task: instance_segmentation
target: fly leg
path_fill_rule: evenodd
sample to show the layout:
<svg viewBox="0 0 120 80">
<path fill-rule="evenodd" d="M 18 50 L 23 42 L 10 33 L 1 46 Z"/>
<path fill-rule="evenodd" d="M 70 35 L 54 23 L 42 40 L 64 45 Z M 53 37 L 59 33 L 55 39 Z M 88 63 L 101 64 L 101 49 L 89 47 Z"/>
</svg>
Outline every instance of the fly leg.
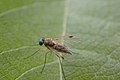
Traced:
<svg viewBox="0 0 120 80">
<path fill-rule="evenodd" d="M 62 59 L 64 59 L 64 57 L 62 56 L 60 56 L 56 54 L 57 58 L 58 57 L 60 64 L 61 70 L 62 68 L 62 72 L 64 79 L 65 80 L 66 80 L 66 79 L 63 66 L 62 63 Z"/>
<path fill-rule="evenodd" d="M 49 50 L 49 51 L 45 53 L 45 57 L 44 64 L 42 68 L 41 73 L 44 71 L 46 62 L 47 60 L 47 55 L 49 52 L 52 53 L 52 50 L 47 46 L 46 46 Z"/>
<path fill-rule="evenodd" d="M 45 66 L 47 59 L 47 55 L 49 52 L 49 51 L 45 53 L 45 57 L 44 64 L 42 68 L 41 72 L 42 74 L 45 68 Z"/>
<path fill-rule="evenodd" d="M 38 49 L 38 50 L 34 52 L 34 53 L 29 56 L 25 58 L 23 59 L 25 59 L 29 58 L 37 53 L 40 49 Z"/>
</svg>

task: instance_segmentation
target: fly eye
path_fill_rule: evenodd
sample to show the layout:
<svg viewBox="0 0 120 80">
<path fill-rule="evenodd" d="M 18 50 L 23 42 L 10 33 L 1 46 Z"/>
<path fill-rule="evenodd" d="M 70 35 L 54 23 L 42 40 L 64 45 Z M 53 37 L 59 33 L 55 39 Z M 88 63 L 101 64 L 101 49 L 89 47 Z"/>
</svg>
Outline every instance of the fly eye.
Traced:
<svg viewBox="0 0 120 80">
<path fill-rule="evenodd" d="M 44 43 L 44 38 L 41 38 L 39 42 L 39 44 L 41 47 Z"/>
<path fill-rule="evenodd" d="M 39 41 L 39 45 L 41 45 L 42 46 L 44 42 L 43 41 Z"/>
</svg>

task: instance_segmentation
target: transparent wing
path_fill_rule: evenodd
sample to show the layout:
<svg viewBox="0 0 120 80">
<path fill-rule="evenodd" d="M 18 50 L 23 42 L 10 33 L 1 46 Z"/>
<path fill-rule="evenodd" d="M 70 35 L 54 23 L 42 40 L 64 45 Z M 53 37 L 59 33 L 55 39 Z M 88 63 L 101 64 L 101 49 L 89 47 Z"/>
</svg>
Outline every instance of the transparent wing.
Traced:
<svg viewBox="0 0 120 80">
<path fill-rule="evenodd" d="M 62 44 L 67 48 L 72 51 L 72 49 L 76 48 L 80 48 L 78 47 L 80 44 L 80 37 L 79 36 L 71 35 L 64 35 L 66 36 L 61 36 L 57 38 L 52 38 L 53 40 L 61 44 Z"/>
<path fill-rule="evenodd" d="M 66 43 L 72 45 L 73 44 L 80 43 L 80 36 L 68 35 L 64 35 L 66 36 L 61 36 L 54 38 L 52 38 L 53 40 L 58 42 L 59 43 Z"/>
<path fill-rule="evenodd" d="M 66 36 L 62 36 L 51 38 L 54 40 L 59 41 L 64 40 L 62 41 L 68 40 L 76 42 L 76 41 L 80 41 L 80 37 L 78 36 L 68 35 L 64 35 Z"/>
</svg>

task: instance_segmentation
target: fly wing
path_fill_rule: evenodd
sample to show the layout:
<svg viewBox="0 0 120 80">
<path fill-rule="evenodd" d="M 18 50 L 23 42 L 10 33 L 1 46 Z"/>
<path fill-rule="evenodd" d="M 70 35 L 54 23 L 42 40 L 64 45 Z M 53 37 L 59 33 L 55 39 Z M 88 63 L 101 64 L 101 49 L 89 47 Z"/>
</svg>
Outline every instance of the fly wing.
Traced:
<svg viewBox="0 0 120 80">
<path fill-rule="evenodd" d="M 80 43 L 80 36 L 70 35 L 66 35 L 64 36 L 60 36 L 57 38 L 58 37 L 54 38 L 51 38 L 54 40 L 59 43 L 61 43 L 65 45 L 65 46 L 68 45 L 72 45 Z"/>
<path fill-rule="evenodd" d="M 67 35 L 65 36 L 61 36 L 65 42 L 66 41 L 79 42 L 80 41 L 80 37 L 79 36 L 71 35 Z"/>
<path fill-rule="evenodd" d="M 64 35 L 66 36 L 62 36 L 51 38 L 51 39 L 57 43 L 60 44 L 64 45 L 69 52 L 70 50 L 70 53 L 76 53 L 74 52 L 74 48 L 76 48 L 80 43 L 80 36 L 72 35 Z M 76 45 L 77 45 L 77 46 L 76 47 Z"/>
<path fill-rule="evenodd" d="M 69 35 L 64 35 L 66 36 L 62 36 L 51 38 L 54 40 L 71 40 L 76 41 L 80 41 L 80 37 L 79 36 Z"/>
</svg>

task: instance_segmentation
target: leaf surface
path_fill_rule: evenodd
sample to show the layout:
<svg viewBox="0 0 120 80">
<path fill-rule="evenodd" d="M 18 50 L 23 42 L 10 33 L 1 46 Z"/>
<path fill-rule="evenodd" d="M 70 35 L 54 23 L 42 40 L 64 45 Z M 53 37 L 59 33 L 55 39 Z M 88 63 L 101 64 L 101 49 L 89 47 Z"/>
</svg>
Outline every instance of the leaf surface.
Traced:
<svg viewBox="0 0 120 80">
<path fill-rule="evenodd" d="M 27 1 L 23 0 L 24 1 L 18 0 L 14 2 L 11 0 L 1 0 L 0 3 L 0 60 L 0 80 L 60 80 L 61 74 L 60 76 L 59 64 L 58 60 L 54 54 L 48 54 L 45 70 L 42 74 L 40 73 L 44 62 L 44 55 L 48 50 L 43 46 L 30 46 L 38 43 L 40 37 L 54 37 L 61 36 L 65 31 L 65 35 L 74 35 L 79 36 L 80 42 L 75 41 L 71 41 L 65 42 L 65 46 L 66 45 L 73 51 L 73 55 L 65 55 L 65 59 L 63 61 L 63 65 L 65 74 L 67 80 L 120 80 L 120 55 L 119 57 L 120 51 L 120 39 L 120 28 L 119 7 L 120 1 L 118 0 L 112 1 L 114 0 L 68 0 L 69 3 L 67 3 L 63 0 L 31 0 Z M 33 53 L 39 49 L 42 49 L 38 53 L 27 59 L 23 59 Z M 67 23 L 63 22 L 67 17 Z M 68 11 L 66 11 L 65 7 L 68 7 Z M 69 12 L 66 17 L 65 12 Z M 62 27 L 64 23 L 66 26 Z"/>
</svg>

